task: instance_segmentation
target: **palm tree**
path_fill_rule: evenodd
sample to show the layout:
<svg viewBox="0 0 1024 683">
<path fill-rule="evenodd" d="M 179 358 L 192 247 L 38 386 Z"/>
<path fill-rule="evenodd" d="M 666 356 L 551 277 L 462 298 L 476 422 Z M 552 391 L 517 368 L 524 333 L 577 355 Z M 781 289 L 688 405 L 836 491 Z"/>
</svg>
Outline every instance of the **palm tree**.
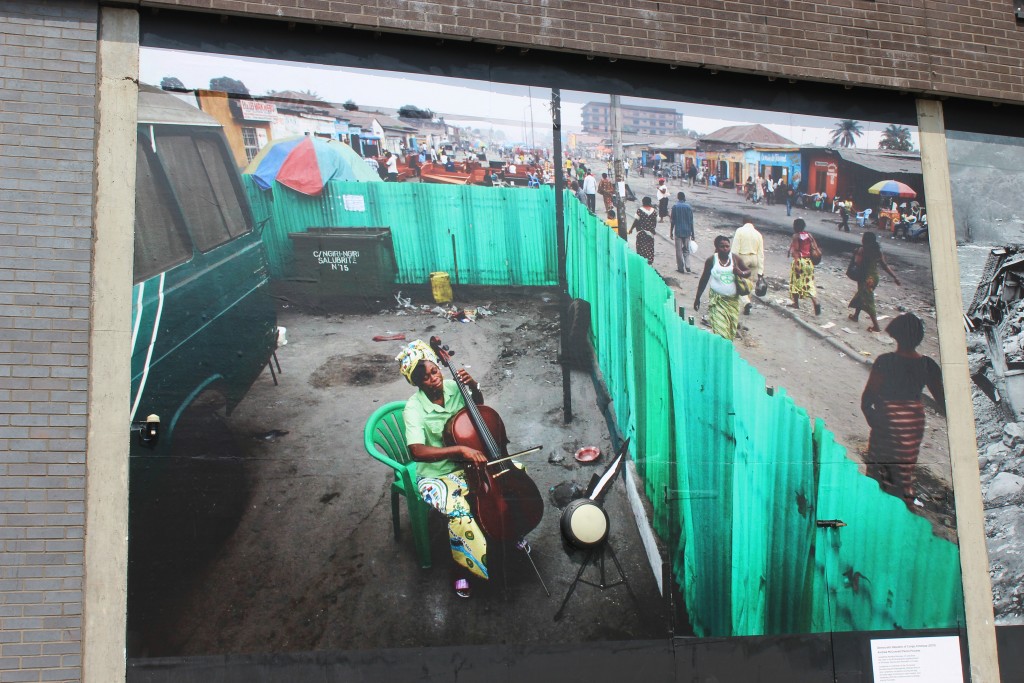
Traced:
<svg viewBox="0 0 1024 683">
<path fill-rule="evenodd" d="M 852 147 L 856 145 L 856 138 L 861 137 L 863 133 L 860 122 L 850 119 L 838 121 L 831 135 L 831 144 L 845 147 Z"/>
<path fill-rule="evenodd" d="M 907 127 L 891 124 L 883 132 L 878 145 L 879 149 L 885 149 L 901 151 L 913 151 L 914 146 L 910 136 L 910 132 Z"/>
</svg>

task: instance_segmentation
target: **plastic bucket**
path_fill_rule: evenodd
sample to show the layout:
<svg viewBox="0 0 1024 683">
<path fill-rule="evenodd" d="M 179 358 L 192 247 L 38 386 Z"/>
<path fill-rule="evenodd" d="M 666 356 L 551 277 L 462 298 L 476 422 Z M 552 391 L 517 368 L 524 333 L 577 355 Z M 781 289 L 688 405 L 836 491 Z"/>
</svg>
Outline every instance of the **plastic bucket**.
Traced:
<svg viewBox="0 0 1024 683">
<path fill-rule="evenodd" d="M 450 282 L 450 278 L 448 272 L 432 272 L 430 275 L 430 282 L 434 301 L 439 304 L 450 303 L 453 299 L 453 294 Z"/>
</svg>

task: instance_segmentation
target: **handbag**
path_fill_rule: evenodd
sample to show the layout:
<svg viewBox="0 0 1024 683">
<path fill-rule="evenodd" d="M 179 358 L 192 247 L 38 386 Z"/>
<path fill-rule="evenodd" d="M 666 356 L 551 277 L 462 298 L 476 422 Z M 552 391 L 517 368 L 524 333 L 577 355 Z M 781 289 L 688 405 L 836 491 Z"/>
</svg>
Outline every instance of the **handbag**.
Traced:
<svg viewBox="0 0 1024 683">
<path fill-rule="evenodd" d="M 755 288 L 754 292 L 756 296 L 760 297 L 764 297 L 767 293 L 768 289 L 768 285 L 763 275 L 759 275 L 757 279 Z"/>
<path fill-rule="evenodd" d="M 692 255 L 696 256 L 698 252 L 698 246 L 694 239 L 690 239 L 687 246 L 688 252 Z"/>
<path fill-rule="evenodd" d="M 857 263 L 857 256 L 859 249 L 854 251 L 853 255 L 851 257 L 846 273 L 847 277 L 855 281 L 860 282 L 863 278 L 863 265 Z"/>
<path fill-rule="evenodd" d="M 809 257 L 813 265 L 818 266 L 822 259 L 822 253 L 815 240 L 812 235 L 811 239 L 810 252 Z"/>
</svg>

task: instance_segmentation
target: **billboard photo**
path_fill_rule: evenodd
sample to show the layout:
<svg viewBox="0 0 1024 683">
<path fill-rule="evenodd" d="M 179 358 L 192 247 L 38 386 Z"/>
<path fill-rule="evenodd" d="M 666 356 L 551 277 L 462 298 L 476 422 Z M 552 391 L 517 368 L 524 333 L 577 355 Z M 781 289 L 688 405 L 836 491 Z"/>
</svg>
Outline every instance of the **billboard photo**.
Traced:
<svg viewBox="0 0 1024 683">
<path fill-rule="evenodd" d="M 132 376 L 132 419 L 160 416 L 159 443 L 134 442 L 130 455 L 129 656 L 148 657 L 491 646 L 531 647 L 664 642 L 675 639 L 963 628 L 962 597 L 923 183 L 915 129 L 890 122 L 861 121 L 486 81 L 143 47 L 140 55 Z"/>
</svg>

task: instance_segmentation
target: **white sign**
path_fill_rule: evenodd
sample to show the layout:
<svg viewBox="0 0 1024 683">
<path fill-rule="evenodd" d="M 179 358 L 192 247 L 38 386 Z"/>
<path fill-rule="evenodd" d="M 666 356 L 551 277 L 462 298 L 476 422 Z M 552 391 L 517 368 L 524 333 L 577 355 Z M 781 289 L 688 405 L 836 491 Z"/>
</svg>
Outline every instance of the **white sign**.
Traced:
<svg viewBox="0 0 1024 683">
<path fill-rule="evenodd" d="M 350 266 L 357 265 L 358 259 L 360 255 L 360 251 L 350 250 L 343 251 L 335 250 L 329 251 L 314 251 L 313 256 L 317 261 L 319 265 L 324 265 L 329 266 L 331 270 L 341 271 L 346 272 L 350 270 Z"/>
<path fill-rule="evenodd" d="M 363 195 L 343 195 L 343 205 L 345 210 L 357 212 L 365 212 L 365 201 Z"/>
<path fill-rule="evenodd" d="M 871 640 L 871 654 L 874 677 L 874 683 L 963 683 L 960 643 L 958 636 L 945 636 L 943 637 L 931 637 Z"/>
<path fill-rule="evenodd" d="M 275 104 L 252 100 L 237 99 L 238 103 L 244 119 L 254 121 L 272 121 L 278 113 Z"/>
</svg>

